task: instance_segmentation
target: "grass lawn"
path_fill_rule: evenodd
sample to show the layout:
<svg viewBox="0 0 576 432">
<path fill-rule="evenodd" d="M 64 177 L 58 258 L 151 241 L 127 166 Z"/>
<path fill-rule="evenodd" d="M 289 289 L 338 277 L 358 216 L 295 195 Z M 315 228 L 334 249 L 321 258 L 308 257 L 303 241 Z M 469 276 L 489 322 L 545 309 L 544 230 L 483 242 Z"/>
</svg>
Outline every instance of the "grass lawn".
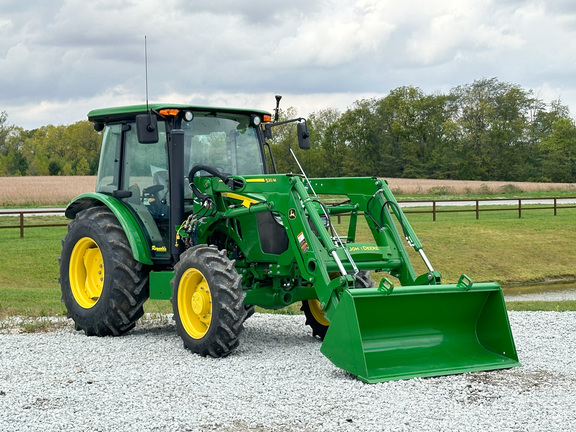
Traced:
<svg viewBox="0 0 576 432">
<path fill-rule="evenodd" d="M 60 301 L 58 259 L 60 252 L 60 242 L 66 231 L 66 227 L 55 227 L 51 228 L 30 228 L 25 230 L 25 238 L 19 238 L 19 229 L 0 229 L 0 261 L 2 265 L 0 271 L 0 317 L 12 314 L 35 316 L 60 315 L 65 313 L 65 308 Z"/>
<path fill-rule="evenodd" d="M 445 283 L 456 283 L 461 274 L 465 273 L 475 282 L 498 281 L 506 291 L 514 284 L 576 278 L 574 246 L 576 242 L 576 209 L 563 209 L 554 217 L 549 210 L 526 211 L 520 220 L 515 212 L 490 212 L 481 214 L 480 220 L 476 220 L 473 213 L 447 213 L 439 215 L 434 223 L 431 214 L 409 214 L 408 218 L 420 239 L 433 266 L 443 274 Z M 26 228 L 24 238 L 20 238 L 18 229 L 0 229 L 0 318 L 10 315 L 37 316 L 53 316 L 65 314 L 65 310 L 60 298 L 58 258 L 60 254 L 61 238 L 66 234 L 66 227 Z M 520 302 L 508 304 L 510 309 L 529 308 L 524 310 L 576 310 L 576 302 Z M 150 301 L 145 304 L 146 312 L 171 312 L 171 303 L 164 301 Z M 44 217 L 27 219 L 26 224 L 61 222 L 63 218 Z M 427 271 L 418 254 L 413 253 L 410 257 L 419 274 Z M 0 226 L 13 225 L 9 218 L 0 218 Z M 296 312 L 299 306 L 295 305 L 288 312 Z M 366 228 L 360 237 L 367 237 Z M 336 226 L 337 230 L 344 232 L 344 228 Z"/>
<path fill-rule="evenodd" d="M 475 281 L 497 281 L 505 287 L 511 284 L 541 282 L 566 278 L 573 280 L 576 274 L 574 247 L 576 240 L 576 209 L 564 209 L 554 216 L 547 210 L 525 211 L 520 220 L 515 212 L 506 211 L 483 213 L 477 221 L 473 213 L 448 213 L 437 215 L 437 222 L 432 222 L 430 214 L 409 214 L 408 218 L 420 239 L 431 262 L 442 272 L 445 282 L 456 283 L 461 273 L 465 273 Z M 412 262 L 424 273 L 425 269 L 419 258 L 415 257 Z"/>
</svg>

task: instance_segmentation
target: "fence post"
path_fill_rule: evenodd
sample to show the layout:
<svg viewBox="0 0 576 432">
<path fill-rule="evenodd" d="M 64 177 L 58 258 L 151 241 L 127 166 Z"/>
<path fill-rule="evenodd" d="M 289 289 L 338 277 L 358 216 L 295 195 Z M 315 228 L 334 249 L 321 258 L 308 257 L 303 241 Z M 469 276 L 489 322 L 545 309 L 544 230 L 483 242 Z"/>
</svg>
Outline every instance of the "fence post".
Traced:
<svg viewBox="0 0 576 432">
<path fill-rule="evenodd" d="M 434 200 L 432 201 L 433 205 L 433 221 L 436 221 L 436 201 Z"/>
<path fill-rule="evenodd" d="M 518 199 L 518 214 L 519 216 L 517 217 L 521 218 L 522 202 L 522 200 L 520 199 Z"/>
<path fill-rule="evenodd" d="M 557 214 L 557 198 L 554 198 L 553 200 L 554 204 L 553 202 L 554 212 L 554 216 L 558 215 Z"/>
<path fill-rule="evenodd" d="M 477 198 L 476 203 L 476 218 L 478 221 L 479 217 L 479 201 Z"/>
<path fill-rule="evenodd" d="M 24 213 L 22 212 L 19 213 L 20 231 L 20 237 L 23 238 L 24 236 Z"/>
</svg>

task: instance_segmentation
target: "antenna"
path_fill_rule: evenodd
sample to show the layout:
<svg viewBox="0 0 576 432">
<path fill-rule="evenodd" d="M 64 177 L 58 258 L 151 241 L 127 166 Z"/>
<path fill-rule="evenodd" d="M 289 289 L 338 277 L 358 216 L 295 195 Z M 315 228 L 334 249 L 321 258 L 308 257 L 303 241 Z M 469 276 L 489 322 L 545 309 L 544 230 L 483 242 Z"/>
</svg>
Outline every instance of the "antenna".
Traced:
<svg viewBox="0 0 576 432">
<path fill-rule="evenodd" d="M 149 106 L 148 81 L 148 71 L 147 48 L 147 39 L 145 34 L 144 38 L 145 58 L 145 82 L 146 104 L 146 114 L 140 114 L 136 116 L 138 135 L 139 142 L 144 143 L 153 143 L 158 142 L 157 121 L 156 115 L 152 115 L 152 111 Z"/>
<path fill-rule="evenodd" d="M 147 142 L 152 143 L 158 141 L 158 133 L 156 130 L 156 116 L 153 116 L 149 105 L 148 104 L 148 44 L 146 39 L 146 35 L 144 35 L 144 66 L 146 86 L 146 111 L 148 115 L 144 114 L 141 115 L 148 118 L 145 132 L 138 132 L 138 136 L 141 143 Z M 153 133 L 150 136 L 144 137 L 146 133 Z"/>
<path fill-rule="evenodd" d="M 146 103 L 146 110 L 149 111 L 149 103 L 148 82 L 148 71 L 147 50 L 147 38 L 145 34 L 144 38 L 145 46 L 145 83 Z"/>
</svg>

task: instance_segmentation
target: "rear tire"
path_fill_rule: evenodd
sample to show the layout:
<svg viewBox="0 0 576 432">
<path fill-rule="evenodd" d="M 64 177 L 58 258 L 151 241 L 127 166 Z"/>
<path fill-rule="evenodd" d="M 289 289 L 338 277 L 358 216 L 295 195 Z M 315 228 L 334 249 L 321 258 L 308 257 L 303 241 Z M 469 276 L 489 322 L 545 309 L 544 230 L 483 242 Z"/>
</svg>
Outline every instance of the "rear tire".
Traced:
<svg viewBox="0 0 576 432">
<path fill-rule="evenodd" d="M 323 341 L 329 326 L 329 322 L 324 316 L 324 312 L 321 307 L 318 299 L 310 299 L 308 300 L 303 300 L 302 305 L 300 310 L 304 313 L 306 320 L 305 324 L 311 327 L 313 337 L 317 337 Z"/>
<path fill-rule="evenodd" d="M 76 330 L 83 330 L 87 336 L 121 335 L 132 329 L 137 321 L 143 314 L 143 304 L 148 297 L 148 270 L 143 264 L 134 260 L 131 249 L 123 229 L 114 215 L 107 207 L 92 207 L 78 213 L 68 226 L 68 232 L 62 240 L 62 252 L 59 259 L 60 269 L 61 299 L 67 309 L 67 316 L 75 321 Z"/>
<path fill-rule="evenodd" d="M 177 331 L 183 342 L 185 348 L 203 356 L 224 357 L 231 353 L 239 344 L 239 339 L 247 313 L 244 303 L 245 293 L 242 288 L 240 275 L 235 270 L 234 261 L 229 260 L 224 249 L 219 251 L 215 246 L 197 245 L 185 251 L 174 268 L 174 277 L 171 283 L 173 292 L 172 301 Z"/>
<path fill-rule="evenodd" d="M 320 301 L 316 299 L 302 300 L 302 305 L 300 310 L 304 313 L 306 320 L 305 324 L 311 327 L 313 336 L 323 340 L 329 327 L 329 321 L 325 318 L 324 313 L 320 305 Z M 356 275 L 355 288 L 367 288 L 376 286 L 369 271 L 361 271 Z"/>
</svg>

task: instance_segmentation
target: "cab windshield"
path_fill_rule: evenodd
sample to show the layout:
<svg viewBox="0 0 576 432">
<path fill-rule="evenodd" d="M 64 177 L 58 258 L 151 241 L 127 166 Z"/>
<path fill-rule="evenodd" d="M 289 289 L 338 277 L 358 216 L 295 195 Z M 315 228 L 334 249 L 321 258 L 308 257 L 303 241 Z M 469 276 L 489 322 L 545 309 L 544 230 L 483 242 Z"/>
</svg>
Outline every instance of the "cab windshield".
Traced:
<svg viewBox="0 0 576 432">
<path fill-rule="evenodd" d="M 190 122 L 183 122 L 181 127 L 185 132 L 185 173 L 189 172 L 192 167 L 199 164 L 211 166 L 228 175 L 257 175 L 265 172 L 257 131 L 254 127 L 250 126 L 250 119 L 247 115 L 219 113 L 217 117 L 210 113 L 196 113 L 194 119 Z"/>
</svg>

